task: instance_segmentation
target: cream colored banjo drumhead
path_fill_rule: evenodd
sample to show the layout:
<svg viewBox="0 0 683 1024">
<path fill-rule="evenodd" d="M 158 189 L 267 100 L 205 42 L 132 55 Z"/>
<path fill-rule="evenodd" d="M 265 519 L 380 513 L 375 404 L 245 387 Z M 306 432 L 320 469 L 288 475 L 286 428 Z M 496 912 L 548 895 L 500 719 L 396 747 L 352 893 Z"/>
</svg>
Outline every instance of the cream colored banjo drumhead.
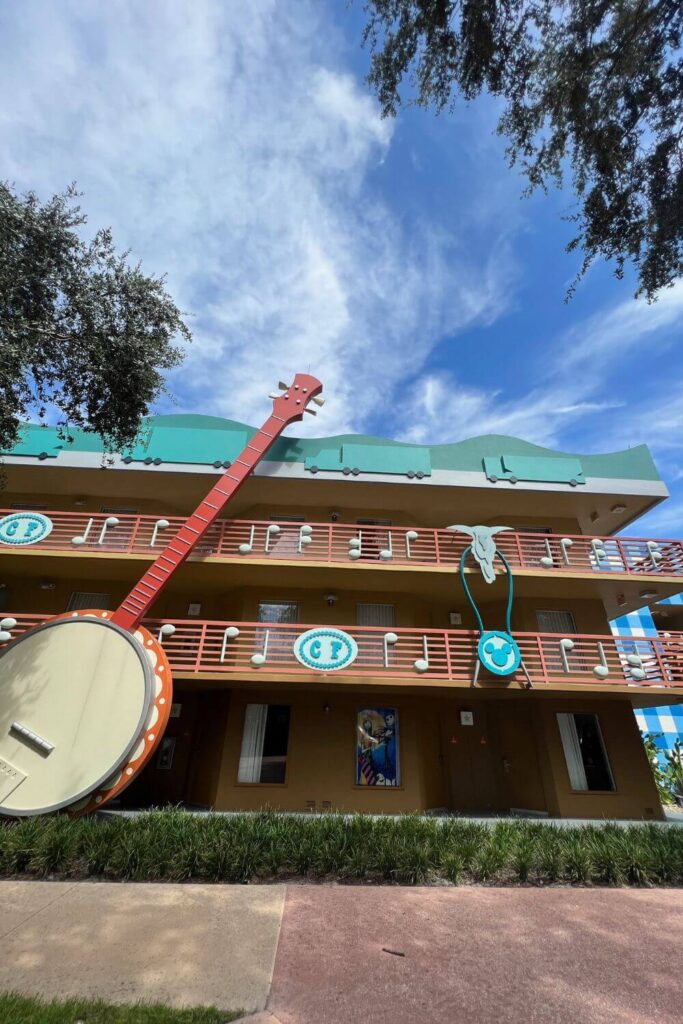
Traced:
<svg viewBox="0 0 683 1024">
<path fill-rule="evenodd" d="M 26 634 L 0 654 L 0 815 L 32 815 L 64 808 L 91 792 L 123 764 L 139 737 L 153 700 L 152 670 L 143 648 L 132 635 L 107 621 L 92 616 L 58 619 Z"/>
</svg>

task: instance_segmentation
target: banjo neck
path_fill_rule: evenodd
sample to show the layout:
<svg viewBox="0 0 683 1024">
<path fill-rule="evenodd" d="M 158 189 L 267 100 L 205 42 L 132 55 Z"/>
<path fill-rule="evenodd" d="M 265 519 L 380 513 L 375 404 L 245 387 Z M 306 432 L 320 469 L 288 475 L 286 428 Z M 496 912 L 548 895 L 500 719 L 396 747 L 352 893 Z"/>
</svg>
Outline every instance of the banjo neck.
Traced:
<svg viewBox="0 0 683 1024">
<path fill-rule="evenodd" d="M 283 395 L 273 395 L 273 411 L 268 419 L 213 487 L 150 567 L 127 595 L 111 617 L 111 621 L 129 631 L 134 631 L 177 571 L 190 555 L 256 466 L 289 424 L 302 419 L 304 410 L 316 414 L 306 406 L 312 401 L 321 406 L 324 401 L 318 397 L 323 385 L 315 378 L 306 374 L 297 374 L 291 386 L 279 385 L 285 389 Z"/>
</svg>

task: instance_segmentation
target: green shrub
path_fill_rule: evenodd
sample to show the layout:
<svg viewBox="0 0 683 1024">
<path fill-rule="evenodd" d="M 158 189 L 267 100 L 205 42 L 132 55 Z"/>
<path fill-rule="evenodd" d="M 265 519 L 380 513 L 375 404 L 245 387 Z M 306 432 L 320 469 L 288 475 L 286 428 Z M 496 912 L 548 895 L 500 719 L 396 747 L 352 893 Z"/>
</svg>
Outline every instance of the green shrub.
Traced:
<svg viewBox="0 0 683 1024">
<path fill-rule="evenodd" d="M 550 824 L 512 819 L 489 824 L 456 818 L 438 819 L 407 815 L 394 818 L 363 815 L 291 815 L 270 811 L 248 814 L 198 816 L 174 808 L 149 812 L 132 818 L 90 818 L 71 820 L 64 815 L 0 822 L 0 875 L 61 876 L 143 881 L 159 880 L 245 883 L 295 877 L 325 880 L 357 880 L 415 885 L 438 881 L 499 883 L 638 885 L 683 885 L 683 829 L 650 823 L 625 827 L 612 824 L 565 828 Z"/>
</svg>

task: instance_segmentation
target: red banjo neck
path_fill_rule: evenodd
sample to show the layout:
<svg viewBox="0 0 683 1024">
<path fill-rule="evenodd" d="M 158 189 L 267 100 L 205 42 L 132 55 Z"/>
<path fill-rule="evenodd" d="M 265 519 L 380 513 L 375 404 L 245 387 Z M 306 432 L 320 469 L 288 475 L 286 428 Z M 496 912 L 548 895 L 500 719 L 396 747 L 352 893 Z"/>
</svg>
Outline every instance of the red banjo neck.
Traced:
<svg viewBox="0 0 683 1024">
<path fill-rule="evenodd" d="M 174 574 L 189 556 L 258 463 L 289 424 L 301 420 L 305 411 L 315 414 L 308 406 L 311 401 L 322 406 L 323 400 L 319 397 L 323 384 L 316 378 L 306 374 L 297 374 L 291 386 L 279 385 L 285 391 L 280 395 L 273 395 L 273 411 L 268 419 L 213 487 L 151 566 L 125 598 L 109 620 L 127 630 L 134 631 Z"/>
</svg>

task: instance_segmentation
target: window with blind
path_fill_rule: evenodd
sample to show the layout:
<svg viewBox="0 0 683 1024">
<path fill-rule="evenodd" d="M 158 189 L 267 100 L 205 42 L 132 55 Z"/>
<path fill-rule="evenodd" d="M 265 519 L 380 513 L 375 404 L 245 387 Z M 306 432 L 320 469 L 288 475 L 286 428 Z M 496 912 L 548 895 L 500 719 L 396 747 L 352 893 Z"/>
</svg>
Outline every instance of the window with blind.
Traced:
<svg viewBox="0 0 683 1024">
<path fill-rule="evenodd" d="M 69 599 L 66 610 L 71 611 L 93 608 L 96 609 L 109 609 L 111 604 L 111 594 L 106 593 L 84 592 L 73 592 Z"/>
<path fill-rule="evenodd" d="M 290 707 L 285 705 L 247 704 L 245 714 L 237 782 L 257 784 L 285 784 L 290 716 Z"/>
<path fill-rule="evenodd" d="M 288 630 L 278 630 L 277 624 L 292 624 L 297 622 L 299 617 L 299 610 L 297 602 L 291 601 L 260 601 L 258 608 L 258 622 L 269 625 L 256 631 L 256 653 L 264 653 L 267 661 L 287 661 L 293 659 L 293 644 L 295 637 L 294 631 Z"/>
<path fill-rule="evenodd" d="M 568 638 L 577 632 L 576 624 L 573 614 L 566 610 L 546 610 L 537 610 L 536 615 L 539 633 L 553 633 L 560 634 L 562 638 Z M 550 671 L 564 671 L 564 664 L 559 649 L 559 637 L 558 640 L 549 640 L 545 639 L 542 641 L 546 665 Z M 567 663 L 570 671 L 581 671 L 585 669 L 584 661 L 580 654 L 573 650 L 566 651 Z"/>
<path fill-rule="evenodd" d="M 393 522 L 388 519 L 378 519 L 360 518 L 355 521 L 359 528 L 358 535 L 360 542 L 360 559 L 365 560 L 379 560 L 381 551 L 389 548 L 391 543 L 390 528 Z"/>
<path fill-rule="evenodd" d="M 395 624 L 395 608 L 393 604 L 375 603 L 358 603 L 356 607 L 356 619 L 357 625 L 367 627 L 376 627 L 376 631 L 370 632 L 359 632 L 356 636 L 361 664 L 379 664 L 384 662 L 384 636 L 386 632 L 392 630 Z"/>
<path fill-rule="evenodd" d="M 560 633 L 564 636 L 577 632 L 575 620 L 573 615 L 570 611 L 564 610 L 540 610 L 536 612 L 537 623 L 539 632 L 550 633 Z"/>
<path fill-rule="evenodd" d="M 597 715 L 591 714 L 558 713 L 557 717 L 571 788 L 576 791 L 614 791 L 615 786 Z"/>
</svg>

